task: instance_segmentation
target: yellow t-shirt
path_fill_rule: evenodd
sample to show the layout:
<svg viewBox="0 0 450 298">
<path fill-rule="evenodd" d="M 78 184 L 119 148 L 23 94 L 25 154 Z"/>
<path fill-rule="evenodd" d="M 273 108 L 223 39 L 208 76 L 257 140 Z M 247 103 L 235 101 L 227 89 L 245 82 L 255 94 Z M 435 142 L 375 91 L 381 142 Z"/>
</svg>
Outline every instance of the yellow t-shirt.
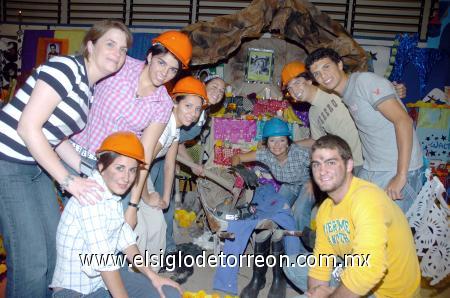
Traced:
<svg viewBox="0 0 450 298">
<path fill-rule="evenodd" d="M 420 268 L 411 231 L 406 218 L 400 208 L 388 197 L 384 191 L 375 185 L 363 180 L 353 177 L 349 191 L 340 203 L 336 205 L 330 198 L 326 199 L 319 208 L 317 215 L 317 233 L 314 254 L 318 259 L 320 254 L 332 254 L 345 258 L 345 255 L 361 255 L 361 266 L 351 266 L 347 264 L 341 276 L 341 280 L 348 289 L 361 296 L 366 295 L 371 291 L 378 297 L 412 297 L 420 285 Z M 331 264 L 330 267 L 322 266 L 310 267 L 309 276 L 318 280 L 329 281 L 332 269 Z"/>
</svg>

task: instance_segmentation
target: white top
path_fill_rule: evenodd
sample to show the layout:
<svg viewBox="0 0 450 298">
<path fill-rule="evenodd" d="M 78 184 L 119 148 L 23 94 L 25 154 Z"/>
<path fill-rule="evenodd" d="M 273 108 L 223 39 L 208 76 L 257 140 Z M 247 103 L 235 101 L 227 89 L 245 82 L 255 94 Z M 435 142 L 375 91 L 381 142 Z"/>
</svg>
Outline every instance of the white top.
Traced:
<svg viewBox="0 0 450 298">
<path fill-rule="evenodd" d="M 176 128 L 176 122 L 174 114 L 172 113 L 166 127 L 163 132 L 158 141 L 162 147 L 156 156 L 155 159 L 165 156 L 173 142 L 178 142 L 180 135 L 180 128 Z M 147 188 L 150 193 L 155 192 L 155 188 L 152 180 L 149 174 L 147 181 Z"/>
<path fill-rule="evenodd" d="M 111 271 L 118 270 L 121 266 L 114 261 L 120 262 L 116 254 L 121 251 L 136 243 L 136 235 L 131 228 L 124 220 L 123 209 L 120 196 L 115 195 L 110 192 L 99 173 L 95 170 L 89 179 L 95 180 L 105 191 L 99 193 L 103 199 L 95 204 L 83 206 L 74 198 L 70 199 L 64 210 L 58 225 L 56 238 L 57 260 L 52 282 L 49 287 L 53 288 L 58 287 L 73 290 L 83 294 L 89 294 L 100 288 L 106 288 L 100 273 L 104 271 Z M 81 261 L 91 261 L 91 263 L 82 265 Z"/>
<path fill-rule="evenodd" d="M 158 154 L 157 154 L 156 158 L 159 158 L 166 155 L 172 143 L 178 141 L 180 136 L 180 129 L 176 127 L 176 122 L 174 114 L 172 113 L 166 127 L 163 132 L 158 141 L 161 145 L 162 147 Z"/>
</svg>

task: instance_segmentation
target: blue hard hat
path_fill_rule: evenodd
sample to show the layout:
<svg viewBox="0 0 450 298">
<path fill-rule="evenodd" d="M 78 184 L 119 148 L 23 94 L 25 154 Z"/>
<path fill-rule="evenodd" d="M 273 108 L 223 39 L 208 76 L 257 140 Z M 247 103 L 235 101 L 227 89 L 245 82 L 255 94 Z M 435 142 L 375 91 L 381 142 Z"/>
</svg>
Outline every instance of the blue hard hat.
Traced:
<svg viewBox="0 0 450 298">
<path fill-rule="evenodd" d="M 272 118 L 272 119 L 266 122 L 263 129 L 263 133 L 262 138 L 266 138 L 274 136 L 289 136 L 291 135 L 287 122 L 284 121 L 278 118 Z"/>
</svg>

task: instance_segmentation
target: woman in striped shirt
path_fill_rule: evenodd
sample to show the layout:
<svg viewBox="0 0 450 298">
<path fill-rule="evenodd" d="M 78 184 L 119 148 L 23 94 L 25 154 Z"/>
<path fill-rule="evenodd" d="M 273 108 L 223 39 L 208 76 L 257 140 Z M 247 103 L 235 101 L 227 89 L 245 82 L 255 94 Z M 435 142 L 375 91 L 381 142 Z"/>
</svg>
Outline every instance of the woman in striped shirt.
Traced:
<svg viewBox="0 0 450 298">
<path fill-rule="evenodd" d="M 4 235 L 5 246 L 8 254 L 7 259 L 8 274 L 7 297 L 43 297 L 51 295 L 48 287 L 54 270 L 56 255 L 55 244 L 56 230 L 60 215 L 52 180 L 56 180 L 64 190 L 68 191 L 83 204 L 87 203 L 95 204 L 90 195 L 99 198 L 95 191 L 101 188 L 98 183 L 69 174 L 60 159 L 79 172 L 79 156 L 67 140 L 69 136 L 82 130 L 85 126 L 91 102 L 92 90 L 97 81 L 118 71 L 123 65 L 128 47 L 132 45 L 132 37 L 127 27 L 120 22 L 108 20 L 94 25 L 87 33 L 83 41 L 80 56 L 57 56 L 37 68 L 35 72 L 30 76 L 11 102 L 0 111 L 0 233 Z"/>
</svg>

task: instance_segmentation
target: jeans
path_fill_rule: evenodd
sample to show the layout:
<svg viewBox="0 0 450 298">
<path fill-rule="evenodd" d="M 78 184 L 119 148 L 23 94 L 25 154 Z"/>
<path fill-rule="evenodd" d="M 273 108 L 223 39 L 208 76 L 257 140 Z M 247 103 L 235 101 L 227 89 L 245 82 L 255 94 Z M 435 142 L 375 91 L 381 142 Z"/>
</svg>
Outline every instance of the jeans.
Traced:
<svg viewBox="0 0 450 298">
<path fill-rule="evenodd" d="M 37 165 L 28 165 L 0 160 L 0 232 L 4 238 L 4 243 L 7 253 L 7 297 L 49 297 L 51 293 L 48 286 L 51 282 L 56 261 L 56 230 L 60 217 L 60 213 L 54 185 L 47 173 L 42 171 Z"/>
<path fill-rule="evenodd" d="M 423 171 L 422 168 L 408 172 L 407 181 L 404 187 L 401 192 L 403 196 L 403 199 L 395 200 L 395 202 L 402 210 L 405 215 L 409 209 L 414 202 L 421 189 L 422 185 L 423 185 L 421 176 Z M 375 184 L 384 189 L 385 189 L 390 181 L 396 174 L 396 172 L 382 171 L 369 171 L 363 168 L 360 172 L 359 175 L 360 178 L 366 180 Z"/>
<path fill-rule="evenodd" d="M 294 218 L 296 222 L 298 231 L 303 231 L 305 227 L 309 227 L 311 219 L 311 212 L 315 202 L 313 194 L 309 194 L 305 189 L 305 186 L 302 187 L 299 194 L 295 194 L 288 189 L 282 185 L 279 192 L 283 196 L 288 199 L 288 201 L 293 203 L 292 209 Z M 300 240 L 300 253 L 304 253 L 308 251 Z"/>
<path fill-rule="evenodd" d="M 308 277 L 308 266 L 301 266 L 303 267 L 297 266 L 293 267 L 283 266 L 283 270 L 286 276 L 297 288 L 306 293 L 308 289 L 307 283 Z M 339 287 L 340 281 L 336 277 L 332 275 L 329 282 L 329 286 L 335 288 Z M 291 264 L 295 263 L 296 256 L 289 256 L 289 261 Z M 363 296 L 369 298 L 375 298 L 375 296 L 369 294 L 369 296 Z M 302 297 L 306 297 L 306 295 L 302 295 L 294 297 L 296 298 Z"/>
<path fill-rule="evenodd" d="M 160 296 L 156 289 L 150 281 L 143 274 L 132 272 L 130 272 L 124 267 L 119 270 L 123 282 L 128 294 L 129 298 L 146 298 L 144 297 L 152 298 Z M 110 298 L 111 296 L 108 290 L 104 288 L 100 288 L 94 292 L 86 295 L 84 295 L 73 290 L 67 289 L 63 289 L 54 293 L 52 297 L 57 298 Z M 163 286 L 162 289 L 166 298 L 177 298 L 181 297 L 177 289 L 169 286 Z"/>
<path fill-rule="evenodd" d="M 174 198 L 173 193 L 173 186 L 172 189 L 172 193 L 170 197 L 169 207 L 164 210 L 163 212 L 167 227 L 166 234 L 166 247 L 165 252 L 176 252 L 176 245 L 175 241 L 173 237 L 173 226 L 175 206 Z M 164 168 L 165 162 L 163 158 L 155 160 L 152 166 L 149 177 L 148 179 L 152 179 L 155 189 L 162 197 L 164 189 Z"/>
</svg>

